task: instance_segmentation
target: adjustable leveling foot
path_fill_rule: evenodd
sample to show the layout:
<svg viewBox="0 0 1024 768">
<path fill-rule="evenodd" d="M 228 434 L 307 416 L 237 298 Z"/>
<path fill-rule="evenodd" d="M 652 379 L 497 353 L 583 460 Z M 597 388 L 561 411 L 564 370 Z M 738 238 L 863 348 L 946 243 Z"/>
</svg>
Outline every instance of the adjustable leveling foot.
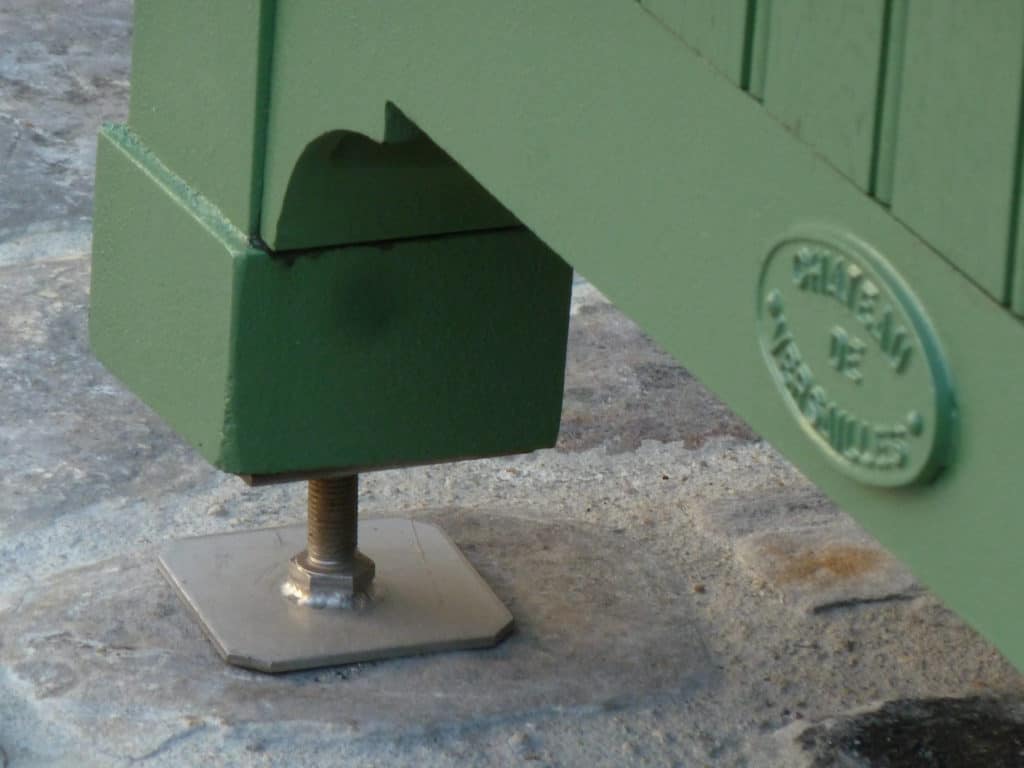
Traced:
<svg viewBox="0 0 1024 768">
<path fill-rule="evenodd" d="M 267 672 L 281 672 L 447 650 L 482 648 L 497 644 L 512 630 L 512 615 L 445 534 L 433 525 L 405 519 L 387 519 L 358 522 L 357 475 L 309 480 L 308 528 L 300 525 L 182 539 L 170 544 L 158 559 L 162 571 L 197 617 L 205 633 L 228 663 Z"/>
</svg>

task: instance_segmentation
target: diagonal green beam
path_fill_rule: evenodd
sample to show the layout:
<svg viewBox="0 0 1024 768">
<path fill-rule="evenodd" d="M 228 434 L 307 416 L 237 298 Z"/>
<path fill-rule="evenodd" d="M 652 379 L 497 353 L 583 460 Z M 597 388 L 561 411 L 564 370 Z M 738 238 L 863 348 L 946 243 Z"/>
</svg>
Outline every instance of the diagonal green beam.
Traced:
<svg viewBox="0 0 1024 768">
<path fill-rule="evenodd" d="M 1024 518 L 1017 505 L 1024 489 L 1017 466 L 1024 413 L 1014 395 L 1024 375 L 1024 327 L 822 159 L 806 148 L 635 3 L 615 0 L 580 3 L 476 3 L 469 0 L 439 0 L 426 9 L 421 3 L 309 0 L 280 5 L 274 58 L 263 211 L 264 225 L 279 217 L 294 165 L 309 142 L 328 131 L 344 129 L 383 139 L 385 104 L 393 103 L 523 222 L 596 285 L 897 555 L 956 610 L 991 638 L 1018 666 L 1024 666 L 1024 614 L 1019 609 Z M 758 348 L 755 295 L 763 260 L 779 237 L 808 221 L 868 242 L 915 291 L 945 351 L 961 413 L 952 464 L 933 484 L 900 489 L 874 488 L 838 472 L 787 411 Z"/>
</svg>

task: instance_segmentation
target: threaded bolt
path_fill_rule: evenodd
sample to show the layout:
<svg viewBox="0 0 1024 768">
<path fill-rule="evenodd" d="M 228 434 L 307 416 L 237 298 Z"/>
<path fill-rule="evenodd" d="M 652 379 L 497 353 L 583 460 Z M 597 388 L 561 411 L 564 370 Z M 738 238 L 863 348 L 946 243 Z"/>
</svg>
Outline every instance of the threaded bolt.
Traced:
<svg viewBox="0 0 1024 768">
<path fill-rule="evenodd" d="M 302 605 L 318 608 L 340 608 L 353 606 L 361 595 L 367 594 L 375 574 L 374 562 L 358 551 L 358 476 L 353 476 L 313 479 L 308 481 L 308 504 L 307 549 L 295 555 L 289 562 L 288 577 L 281 589 L 285 596 Z"/>
<path fill-rule="evenodd" d="M 353 476 L 313 479 L 308 481 L 308 510 L 307 557 L 311 565 L 328 569 L 332 566 L 341 566 L 351 563 L 357 551 L 358 541 L 358 474 Z"/>
</svg>

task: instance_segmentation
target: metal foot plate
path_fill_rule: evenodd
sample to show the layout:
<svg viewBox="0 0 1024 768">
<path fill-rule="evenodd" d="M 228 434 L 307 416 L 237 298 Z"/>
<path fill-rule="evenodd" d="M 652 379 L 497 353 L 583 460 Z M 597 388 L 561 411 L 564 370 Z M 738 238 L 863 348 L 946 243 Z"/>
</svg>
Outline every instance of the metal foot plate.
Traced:
<svg viewBox="0 0 1024 768">
<path fill-rule="evenodd" d="M 305 547 L 306 526 L 300 525 L 182 539 L 171 543 L 159 557 L 160 568 L 189 606 L 220 654 L 231 664 L 273 673 L 448 650 L 482 648 L 498 644 L 511 630 L 514 618 L 455 545 L 436 526 L 404 519 L 364 520 L 359 523 L 360 550 L 377 563 L 372 597 L 359 607 L 343 609 L 317 609 L 296 605 L 281 593 L 290 557 Z"/>
</svg>

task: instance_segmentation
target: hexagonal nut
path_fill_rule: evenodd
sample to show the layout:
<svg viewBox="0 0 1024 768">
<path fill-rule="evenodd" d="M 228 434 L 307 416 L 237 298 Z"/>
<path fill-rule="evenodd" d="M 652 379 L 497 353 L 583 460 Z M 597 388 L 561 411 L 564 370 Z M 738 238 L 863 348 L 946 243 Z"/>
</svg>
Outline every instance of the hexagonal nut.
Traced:
<svg viewBox="0 0 1024 768">
<path fill-rule="evenodd" d="M 351 564 L 343 569 L 331 570 L 315 567 L 308 562 L 307 554 L 304 550 L 289 561 L 289 578 L 283 588 L 284 594 L 302 604 L 307 604 L 316 607 L 336 607 L 350 604 L 354 597 L 367 592 L 375 576 L 375 566 L 373 561 L 361 553 L 357 553 Z"/>
</svg>

